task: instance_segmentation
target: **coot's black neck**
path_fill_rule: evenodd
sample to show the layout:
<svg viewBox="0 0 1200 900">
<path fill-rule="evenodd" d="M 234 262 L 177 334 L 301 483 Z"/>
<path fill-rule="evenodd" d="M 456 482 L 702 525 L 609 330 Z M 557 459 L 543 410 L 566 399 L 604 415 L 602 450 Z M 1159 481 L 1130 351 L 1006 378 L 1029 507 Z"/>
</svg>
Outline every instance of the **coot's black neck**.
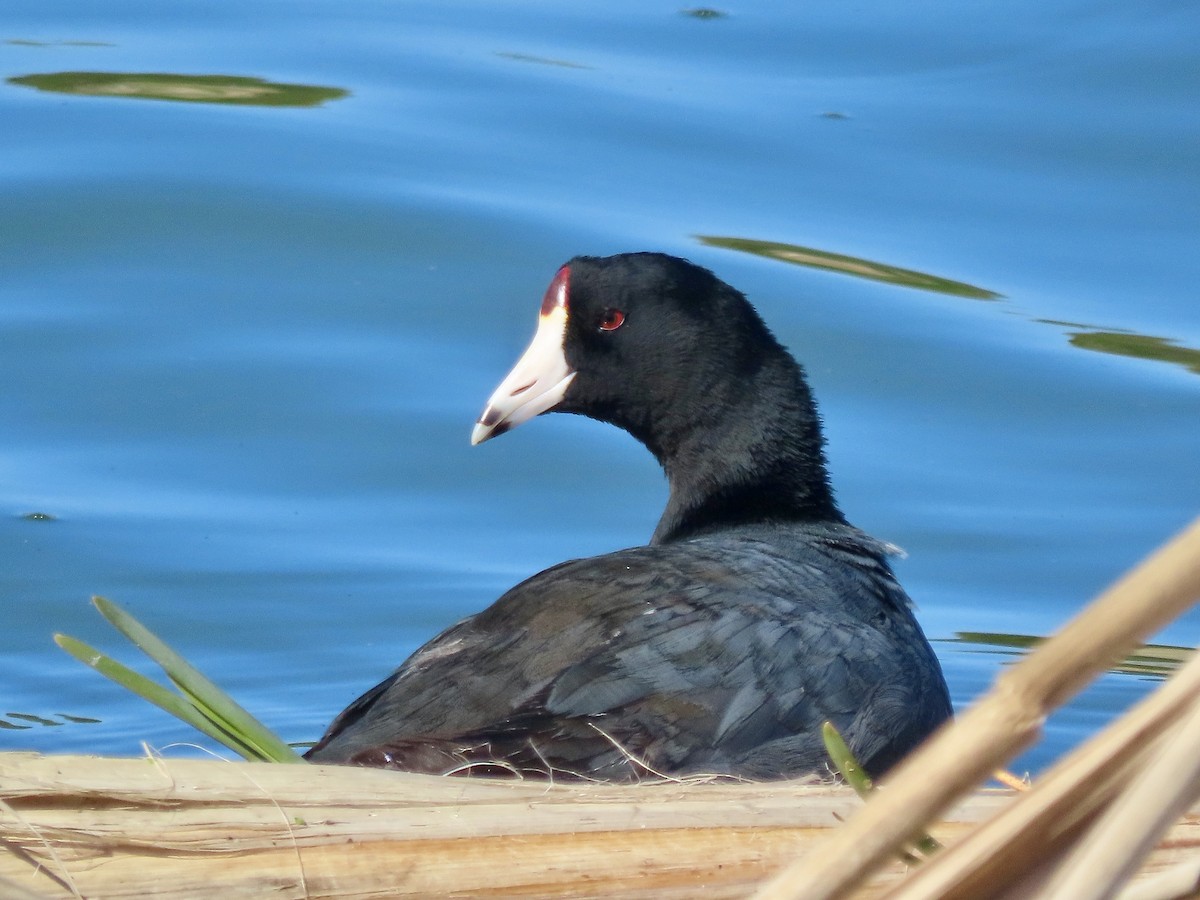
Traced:
<svg viewBox="0 0 1200 900">
<path fill-rule="evenodd" d="M 747 363 L 738 377 L 713 385 L 700 385 L 688 415 L 672 417 L 652 440 L 643 440 L 664 466 L 670 485 L 670 497 L 651 543 L 664 543 L 738 525 L 784 522 L 845 522 L 829 483 L 819 417 L 800 365 L 772 339 L 770 351 Z"/>
</svg>

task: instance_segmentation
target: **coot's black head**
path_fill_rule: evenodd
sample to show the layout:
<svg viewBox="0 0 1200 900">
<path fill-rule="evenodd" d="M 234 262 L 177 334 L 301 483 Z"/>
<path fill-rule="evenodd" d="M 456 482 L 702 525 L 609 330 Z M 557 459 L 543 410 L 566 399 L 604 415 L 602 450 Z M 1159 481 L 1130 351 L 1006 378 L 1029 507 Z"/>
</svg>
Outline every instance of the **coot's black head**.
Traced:
<svg viewBox="0 0 1200 900">
<path fill-rule="evenodd" d="M 646 445 L 664 466 L 671 481 L 672 498 L 655 538 L 662 539 L 720 522 L 786 518 L 839 518 L 825 472 L 818 418 L 800 368 L 773 336 L 743 295 L 702 268 L 675 257 L 650 252 L 603 257 L 576 257 L 560 268 L 545 293 L 536 334 L 525 354 L 492 395 L 472 434 L 472 443 L 480 443 L 546 411 L 574 412 L 622 427 Z"/>
<path fill-rule="evenodd" d="M 681 259 L 661 254 L 639 253 L 600 258 L 578 256 L 559 269 L 545 294 L 535 341 L 514 369 L 494 393 L 473 434 L 473 444 L 488 439 L 544 411 L 576 412 L 629 430 L 658 454 L 673 433 L 713 418 L 712 402 L 759 365 L 764 355 L 781 352 L 776 342 L 746 299 L 708 271 Z"/>
</svg>

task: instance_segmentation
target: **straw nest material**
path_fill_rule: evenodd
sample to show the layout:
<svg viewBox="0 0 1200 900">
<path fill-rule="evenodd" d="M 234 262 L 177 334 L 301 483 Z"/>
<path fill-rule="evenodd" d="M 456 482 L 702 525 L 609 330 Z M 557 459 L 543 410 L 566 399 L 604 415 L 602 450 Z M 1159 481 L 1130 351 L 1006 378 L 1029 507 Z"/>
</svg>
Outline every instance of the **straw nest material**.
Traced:
<svg viewBox="0 0 1200 900">
<path fill-rule="evenodd" d="M 0 753 L 0 897 L 242 897 L 316 898 L 472 896 L 571 897 L 745 897 L 791 860 L 800 857 L 863 804 L 847 788 L 826 784 L 667 783 L 630 787 L 446 778 L 362 769 L 155 758 L 125 759 Z M 954 808 L 932 832 L 951 846 L 974 824 L 1013 804 L 1011 792 L 978 793 Z M 1146 873 L 1171 864 L 1200 845 L 1200 818 L 1185 817 L 1150 856 Z M 896 859 L 870 880 L 857 896 L 879 896 L 902 880 L 908 868 Z"/>
</svg>

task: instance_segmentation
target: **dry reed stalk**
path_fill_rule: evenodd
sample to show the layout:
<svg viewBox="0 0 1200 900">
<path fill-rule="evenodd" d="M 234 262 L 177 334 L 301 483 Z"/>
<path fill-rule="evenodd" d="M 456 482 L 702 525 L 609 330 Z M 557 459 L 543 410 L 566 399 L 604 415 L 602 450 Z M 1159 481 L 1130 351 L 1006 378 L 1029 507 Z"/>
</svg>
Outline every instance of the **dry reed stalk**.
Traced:
<svg viewBox="0 0 1200 900">
<path fill-rule="evenodd" d="M 1169 743 L 1171 726 L 1194 705 L 1200 693 L 1200 657 L 1196 658 L 1161 688 L 1104 731 L 1090 739 L 1058 763 L 1006 809 L 968 835 L 960 844 L 930 860 L 888 895 L 888 900 L 981 900 L 1035 889 L 1052 873 L 1047 870 L 1034 872 L 1039 862 L 1062 851 L 1114 796 L 1134 780 L 1156 749 Z M 1025 873 L 1025 880 L 1015 887 L 1014 873 Z"/>
<path fill-rule="evenodd" d="M 1129 784 L 1061 864 L 1045 889 L 1045 897 L 1060 900 L 1110 900 L 1136 870 L 1140 862 L 1170 825 L 1191 806 L 1200 791 L 1200 702 L 1193 703 L 1185 718 L 1162 736 L 1145 768 Z M 1200 696 L 1200 678 L 1198 684 L 1194 697 Z"/>
<path fill-rule="evenodd" d="M 1177 864 L 1139 881 L 1125 886 L 1118 895 L 1118 900 L 1183 900 L 1200 896 L 1200 859 L 1192 859 L 1185 862 Z"/>
<path fill-rule="evenodd" d="M 861 803 L 848 788 L 826 784 L 687 782 L 625 786 L 439 777 L 344 767 L 233 763 L 207 760 L 107 759 L 0 753 L 0 875 L 55 898 L 70 898 L 73 884 L 81 896 L 112 898 L 246 897 L 307 898 L 479 896 L 685 898 L 746 896 L 762 878 L 794 856 L 796 849 L 837 825 Z M 940 833 L 952 839 L 997 809 L 1004 798 L 989 794 L 964 805 Z M 897 863 L 873 883 L 872 891 L 904 875 Z"/>
<path fill-rule="evenodd" d="M 1137 644 L 1188 608 L 1200 594 L 1200 524 L 1198 520 L 1117 582 L 1053 637 L 996 679 L 994 688 L 956 721 L 944 727 L 896 769 L 872 799 L 840 829 L 759 889 L 756 900 L 825 900 L 844 895 L 870 875 L 912 835 L 934 820 L 953 802 L 1035 740 L 1047 714 Z"/>
<path fill-rule="evenodd" d="M 0 877 L 0 896 L 8 900 L 44 900 L 44 895 L 31 890 L 16 880 L 3 877 Z"/>
<path fill-rule="evenodd" d="M 108 759 L 0 753 L 0 896 L 51 898 L 96 897 L 146 900 L 275 897 L 281 900 L 497 896 L 657 900 L 746 897 L 762 877 L 795 856 L 796 848 L 815 843 L 859 802 L 847 788 L 816 784 L 677 783 L 636 786 L 570 785 L 449 778 L 338 767 L 265 765 L 204 760 Z M 975 794 L 935 828 L 949 845 L 1008 803 L 1009 795 Z M 1180 846 L 1200 847 L 1200 817 L 1176 823 L 1140 878 L 1177 861 Z M 877 897 L 905 874 L 895 862 L 855 896 Z M 24 892 L 5 892 L 7 878 Z"/>
</svg>

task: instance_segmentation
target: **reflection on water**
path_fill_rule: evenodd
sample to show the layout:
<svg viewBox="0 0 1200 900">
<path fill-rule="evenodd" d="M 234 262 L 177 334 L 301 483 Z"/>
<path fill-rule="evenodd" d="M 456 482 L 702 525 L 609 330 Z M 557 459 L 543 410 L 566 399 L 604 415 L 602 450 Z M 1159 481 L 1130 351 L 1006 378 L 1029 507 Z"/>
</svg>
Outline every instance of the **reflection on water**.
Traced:
<svg viewBox="0 0 1200 900">
<path fill-rule="evenodd" d="M 975 299 L 992 300 L 1000 298 L 1000 294 L 968 284 L 925 273 L 864 259 L 786 243 L 732 237 L 697 235 L 697 240 L 706 245 L 745 252 L 793 264 L 836 272 L 902 286 Z"/>
<path fill-rule="evenodd" d="M 515 52 L 501 52 L 497 51 L 495 56 L 514 61 L 532 63 L 575 69 L 590 69 L 593 67 L 568 61 Z"/>
<path fill-rule="evenodd" d="M 7 78 L 9 83 L 31 87 L 44 91 L 76 95 L 136 98 L 187 102 L 263 106 L 309 107 L 348 96 L 348 91 L 338 88 L 269 82 L 259 78 L 218 75 L 190 75 L 147 73 L 61 72 Z"/>
<path fill-rule="evenodd" d="M 1182 365 L 1200 375 L 1200 350 L 1182 346 L 1169 339 L 1125 332 L 1096 331 L 1092 332 L 1071 332 L 1068 336 L 1072 346 L 1100 352 Z"/>
<path fill-rule="evenodd" d="M 99 719 L 59 713 L 53 718 L 24 713 L 10 712 L 0 718 L 0 729 L 13 730 L 27 730 L 35 726 L 54 727 L 59 727 L 65 724 L 96 724 L 101 723 Z"/>
<path fill-rule="evenodd" d="M 1110 667 L 1109 671 L 1122 674 L 1129 674 L 1156 679 L 1166 679 L 1195 654 L 1195 648 L 1181 646 L 1152 644 L 1142 646 L 1130 653 L 1121 661 Z M 994 652 L 1017 656 L 1028 652 L 1044 642 L 1046 638 L 1030 635 L 981 632 L 956 632 L 955 637 L 944 642 L 964 645 L 967 652 Z M 972 647 L 996 649 L 977 649 L 972 651 Z"/>
<path fill-rule="evenodd" d="M 24 39 L 8 39 L 2 43 L 13 46 L 32 47 L 84 47 L 88 48 L 107 47 L 116 47 L 113 43 L 101 41 L 81 40 L 43 41 Z"/>
<path fill-rule="evenodd" d="M 696 235 L 697 240 L 706 245 L 745 252 L 792 264 L 806 266 L 903 286 L 974 299 L 1002 300 L 1004 295 L 974 286 L 929 274 L 901 268 L 873 261 L 786 243 L 743 238 Z M 1200 350 L 1182 346 L 1172 339 L 1138 334 L 1128 331 L 1091 330 L 1066 332 L 1071 345 L 1082 349 L 1185 366 L 1191 371 L 1200 374 Z M 1042 319 L 1033 319 L 1041 324 L 1080 329 L 1093 326 Z"/>
</svg>

